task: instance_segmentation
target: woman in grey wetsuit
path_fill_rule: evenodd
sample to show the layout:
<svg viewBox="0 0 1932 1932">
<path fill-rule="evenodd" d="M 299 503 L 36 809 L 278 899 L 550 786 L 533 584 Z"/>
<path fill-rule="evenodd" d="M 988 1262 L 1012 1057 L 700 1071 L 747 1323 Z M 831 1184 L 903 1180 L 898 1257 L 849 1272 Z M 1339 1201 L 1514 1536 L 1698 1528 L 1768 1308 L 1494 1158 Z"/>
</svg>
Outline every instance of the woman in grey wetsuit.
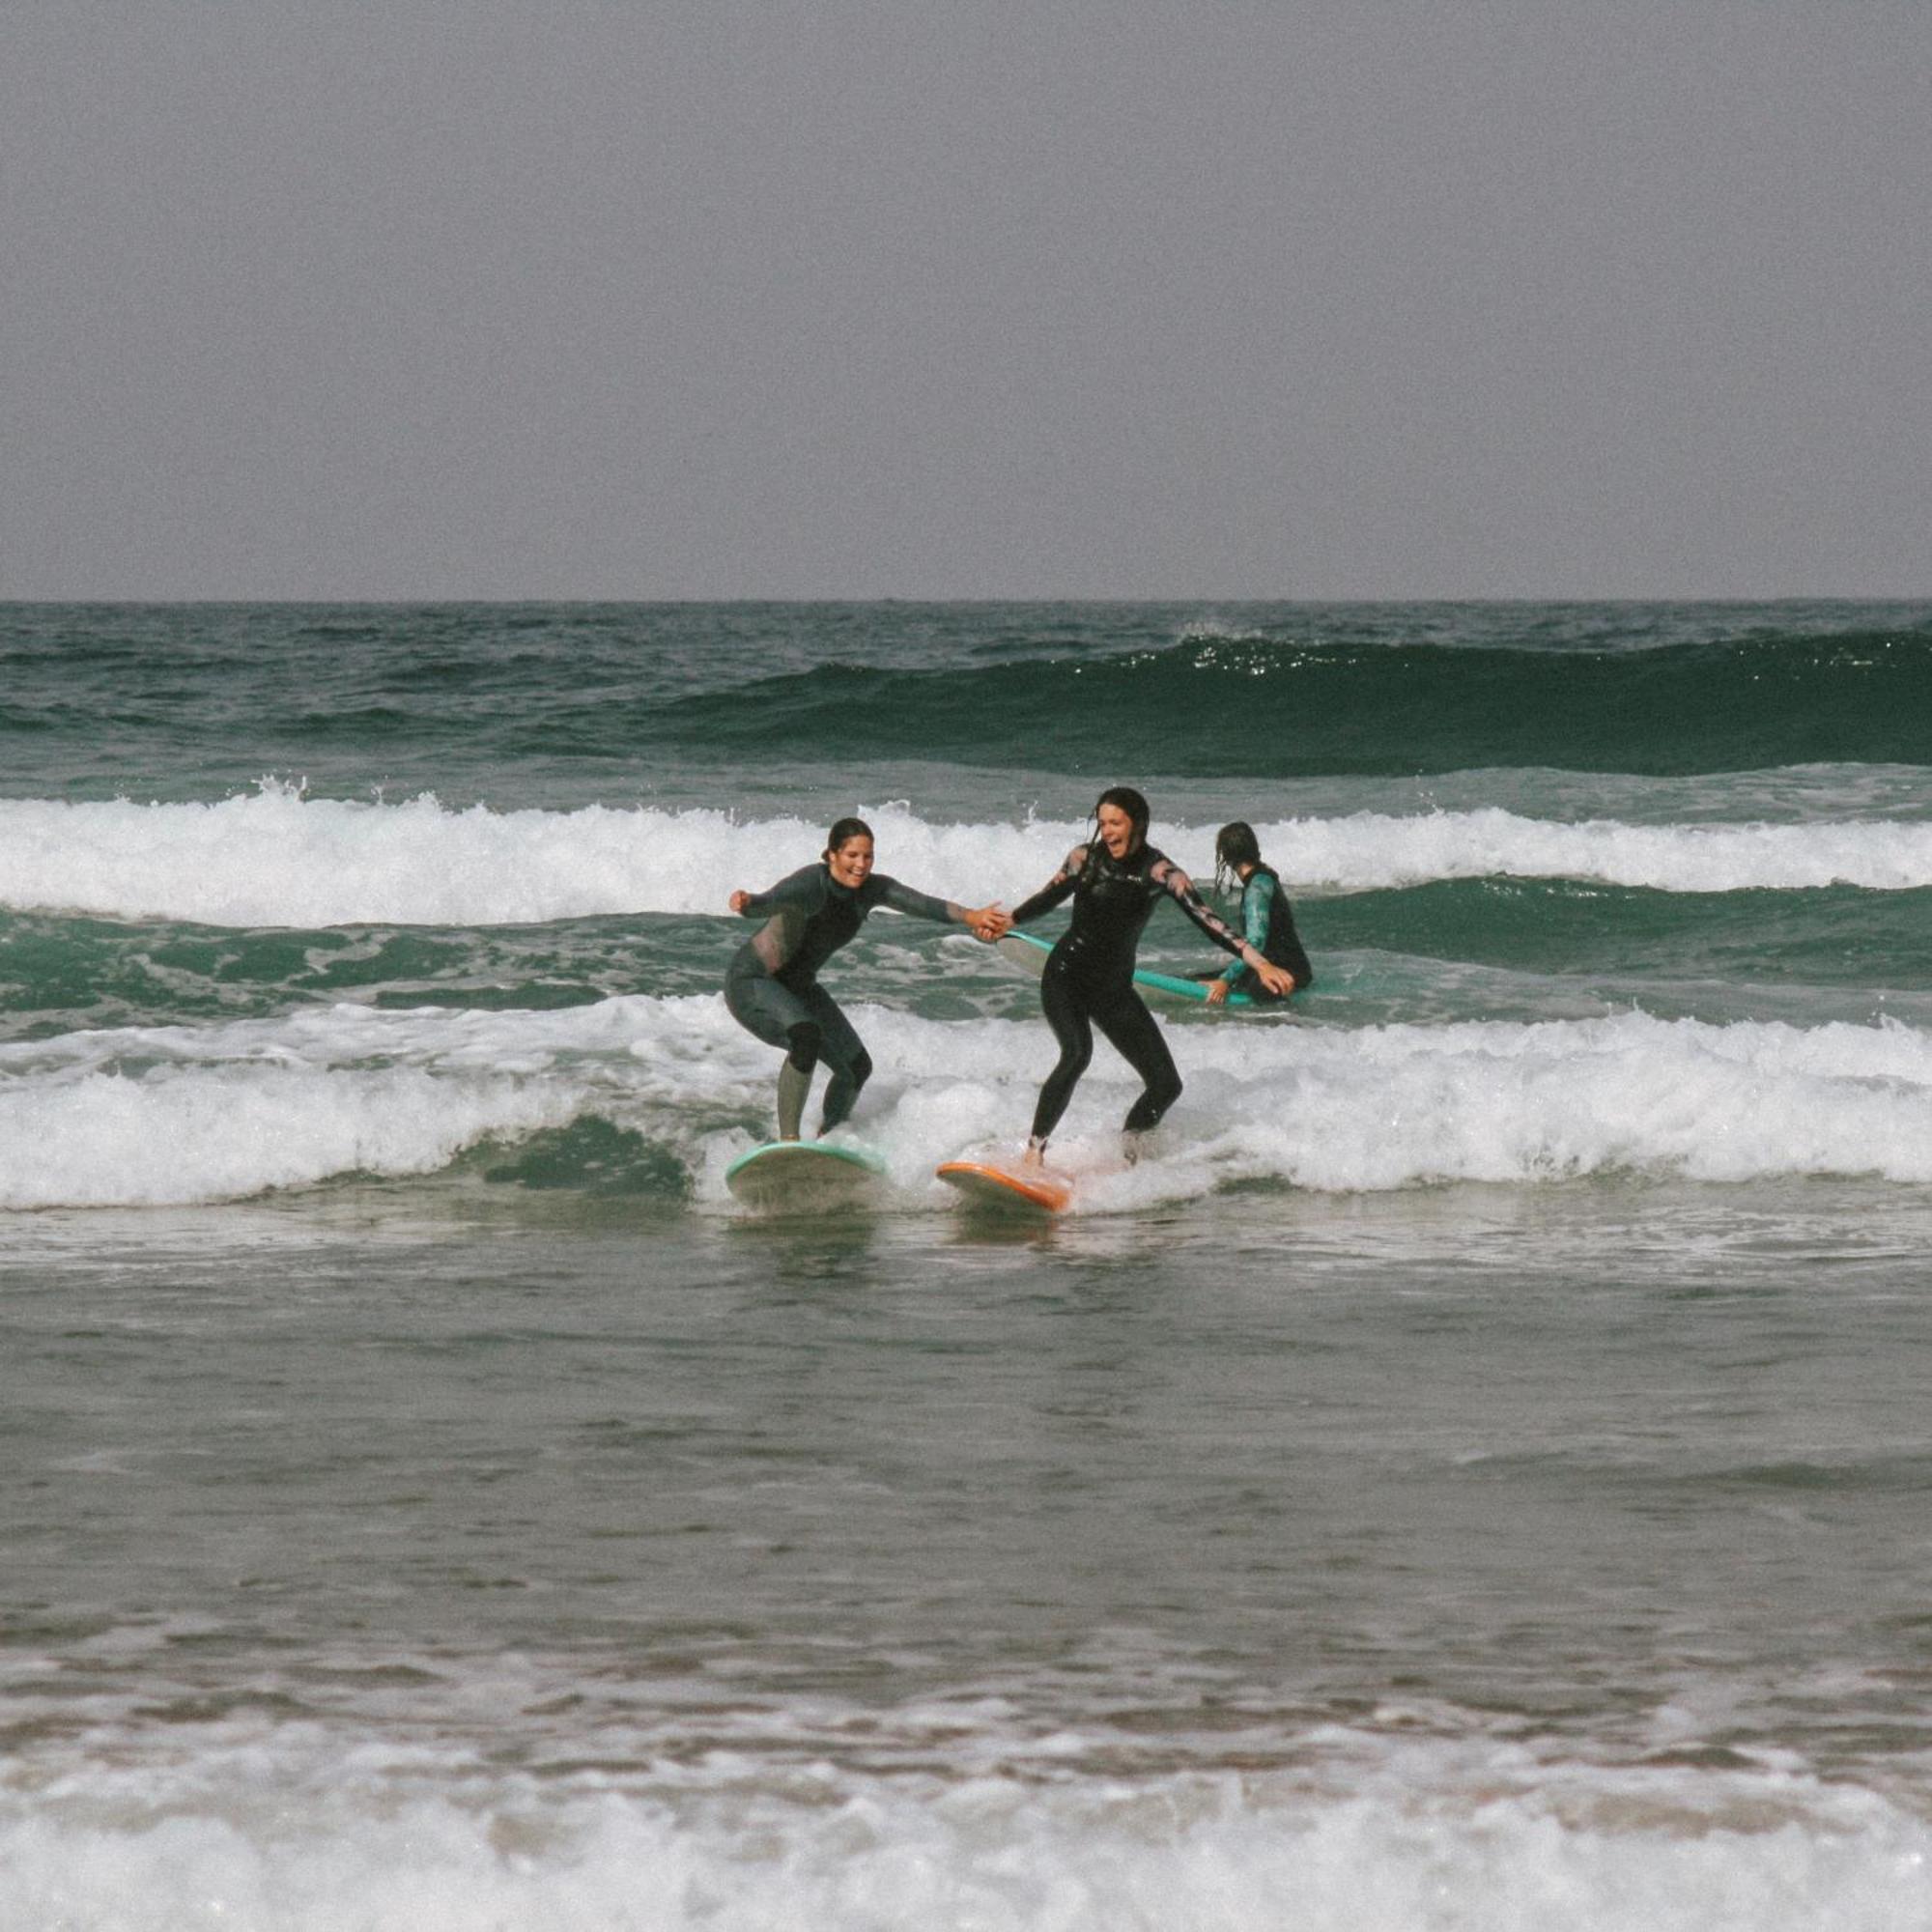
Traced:
<svg viewBox="0 0 1932 1932">
<path fill-rule="evenodd" d="M 835 822 L 821 862 L 800 868 L 761 895 L 733 891 L 728 901 L 733 912 L 765 922 L 736 952 L 727 970 L 724 988 L 727 1008 L 740 1024 L 761 1040 L 787 1050 L 778 1084 L 779 1139 L 797 1140 L 812 1073 L 821 1058 L 832 1069 L 823 1103 L 821 1134 L 846 1119 L 873 1065 L 846 1016 L 815 977 L 828 958 L 855 936 L 871 909 L 881 906 L 919 918 L 968 924 L 980 938 L 996 938 L 1009 922 L 994 906 L 971 910 L 923 894 L 873 870 L 874 841 L 870 828 L 855 817 Z"/>
<path fill-rule="evenodd" d="M 1270 992 L 1287 992 L 1293 980 L 1239 937 L 1202 902 L 1185 874 L 1145 839 L 1151 811 L 1143 795 L 1128 786 L 1104 791 L 1097 805 L 1095 837 L 1071 850 L 1049 884 L 1013 910 L 1010 923 L 1020 925 L 1072 895 L 1072 923 L 1049 954 L 1042 977 L 1042 1008 L 1060 1047 L 1060 1058 L 1040 1090 L 1029 1144 L 1029 1160 L 1038 1160 L 1090 1061 L 1095 1026 L 1143 1079 L 1145 1090 L 1125 1118 L 1124 1130 L 1134 1134 L 1152 1128 L 1179 1096 L 1182 1084 L 1160 1029 L 1131 982 L 1139 938 L 1156 902 L 1168 896 L 1213 941 L 1241 959 Z"/>
<path fill-rule="evenodd" d="M 1291 991 L 1303 991 L 1313 983 L 1314 972 L 1296 931 L 1292 907 L 1276 871 L 1263 861 L 1256 835 L 1248 823 L 1236 820 L 1220 827 L 1215 845 L 1215 883 L 1217 892 L 1231 896 L 1233 885 L 1239 884 L 1243 934 L 1250 945 L 1292 976 Z M 1241 989 L 1262 1000 L 1271 996 L 1253 987 L 1250 969 L 1238 958 L 1220 970 L 1196 976 L 1208 981 L 1207 999 L 1212 1004 L 1223 1004 L 1231 991 Z"/>
</svg>

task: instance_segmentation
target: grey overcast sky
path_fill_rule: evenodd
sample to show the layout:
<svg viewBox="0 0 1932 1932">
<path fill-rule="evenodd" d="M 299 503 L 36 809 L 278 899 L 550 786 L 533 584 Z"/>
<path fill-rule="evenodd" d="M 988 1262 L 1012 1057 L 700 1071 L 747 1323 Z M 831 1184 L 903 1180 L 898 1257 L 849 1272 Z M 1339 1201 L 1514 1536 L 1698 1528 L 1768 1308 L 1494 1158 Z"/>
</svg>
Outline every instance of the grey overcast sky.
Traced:
<svg viewBox="0 0 1932 1932">
<path fill-rule="evenodd" d="M 0 596 L 20 598 L 1357 597 L 1912 595 L 1932 587 L 1932 5 L 1926 0 L 0 0 Z"/>
</svg>

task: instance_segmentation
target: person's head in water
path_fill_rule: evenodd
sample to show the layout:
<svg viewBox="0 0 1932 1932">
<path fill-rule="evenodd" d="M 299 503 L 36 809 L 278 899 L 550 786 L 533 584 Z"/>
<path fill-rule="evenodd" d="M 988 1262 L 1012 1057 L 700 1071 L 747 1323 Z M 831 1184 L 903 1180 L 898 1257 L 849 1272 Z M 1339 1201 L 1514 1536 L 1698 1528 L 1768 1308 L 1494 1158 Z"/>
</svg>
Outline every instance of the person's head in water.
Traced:
<svg viewBox="0 0 1932 1932">
<path fill-rule="evenodd" d="M 823 858 L 835 882 L 851 890 L 863 885 L 872 870 L 874 860 L 874 837 L 869 825 L 856 817 L 843 817 L 830 827 Z"/>
<path fill-rule="evenodd" d="M 1216 890 L 1225 894 L 1243 881 L 1242 867 L 1260 866 L 1261 855 L 1257 838 L 1251 826 L 1243 821 L 1233 821 L 1220 828 L 1215 840 L 1215 874 Z"/>
<path fill-rule="evenodd" d="M 1145 843 L 1151 813 L 1148 802 L 1138 790 L 1124 785 L 1108 788 L 1101 794 L 1095 808 L 1096 835 L 1112 858 L 1119 860 L 1127 857 Z"/>
</svg>

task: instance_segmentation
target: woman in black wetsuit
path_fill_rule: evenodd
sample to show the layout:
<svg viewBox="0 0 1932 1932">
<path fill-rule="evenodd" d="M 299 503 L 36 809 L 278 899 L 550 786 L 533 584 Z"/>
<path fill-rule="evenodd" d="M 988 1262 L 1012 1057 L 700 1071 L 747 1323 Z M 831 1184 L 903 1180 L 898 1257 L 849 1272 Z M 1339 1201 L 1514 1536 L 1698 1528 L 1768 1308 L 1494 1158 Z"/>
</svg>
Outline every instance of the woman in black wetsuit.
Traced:
<svg viewBox="0 0 1932 1932">
<path fill-rule="evenodd" d="M 858 818 L 842 818 L 832 825 L 821 862 L 800 868 L 761 895 L 735 890 L 728 898 L 731 911 L 765 922 L 734 953 L 724 985 L 728 1009 L 736 1020 L 762 1041 L 787 1049 L 778 1082 L 778 1131 L 780 1140 L 798 1140 L 812 1073 L 820 1058 L 833 1069 L 824 1096 L 820 1132 L 829 1131 L 847 1117 L 873 1066 L 854 1028 L 815 975 L 830 956 L 855 937 L 868 913 L 878 905 L 918 918 L 967 924 L 982 939 L 996 938 L 1009 923 L 995 906 L 970 910 L 914 890 L 873 870 L 874 841 L 870 828 Z"/>
<path fill-rule="evenodd" d="M 1073 897 L 1072 923 L 1049 954 L 1042 977 L 1042 1008 L 1060 1047 L 1060 1058 L 1040 1090 L 1029 1144 L 1029 1160 L 1038 1160 L 1091 1059 L 1095 1026 L 1143 1079 L 1146 1088 L 1124 1120 L 1127 1133 L 1152 1128 L 1179 1095 L 1182 1084 L 1160 1029 L 1132 984 L 1138 940 L 1157 900 L 1170 896 L 1214 943 L 1242 959 L 1269 992 L 1287 992 L 1293 978 L 1247 944 L 1202 902 L 1184 872 L 1146 841 L 1150 811 L 1146 799 L 1131 787 L 1114 787 L 1102 794 L 1096 808 L 1096 837 L 1071 850 L 1051 882 L 1012 911 L 1011 923 L 1023 923 Z"/>
</svg>

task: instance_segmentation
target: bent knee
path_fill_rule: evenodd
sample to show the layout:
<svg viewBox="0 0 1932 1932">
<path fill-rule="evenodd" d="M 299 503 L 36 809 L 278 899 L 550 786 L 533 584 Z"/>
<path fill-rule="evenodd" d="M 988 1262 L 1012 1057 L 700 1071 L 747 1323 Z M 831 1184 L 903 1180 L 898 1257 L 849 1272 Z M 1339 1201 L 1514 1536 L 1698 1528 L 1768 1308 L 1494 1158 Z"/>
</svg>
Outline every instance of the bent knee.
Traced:
<svg viewBox="0 0 1932 1932">
<path fill-rule="evenodd" d="M 1079 1043 L 1069 1043 L 1063 1046 L 1055 1071 L 1064 1077 L 1077 1077 L 1084 1074 L 1092 1061 L 1094 1048 L 1091 1041 Z"/>
</svg>

